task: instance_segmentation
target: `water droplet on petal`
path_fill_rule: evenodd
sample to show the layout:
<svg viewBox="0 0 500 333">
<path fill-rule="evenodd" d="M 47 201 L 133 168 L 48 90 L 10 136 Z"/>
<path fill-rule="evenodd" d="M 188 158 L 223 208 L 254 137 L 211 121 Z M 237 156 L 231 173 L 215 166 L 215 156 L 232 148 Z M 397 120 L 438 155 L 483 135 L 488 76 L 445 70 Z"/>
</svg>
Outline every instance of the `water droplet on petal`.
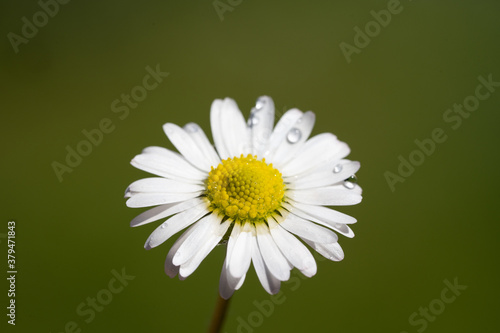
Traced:
<svg viewBox="0 0 500 333">
<path fill-rule="evenodd" d="M 248 124 L 250 126 L 254 126 L 258 124 L 259 122 L 259 117 L 258 117 L 255 115 L 251 115 L 249 119 Z"/>
<path fill-rule="evenodd" d="M 344 187 L 346 187 L 348 189 L 354 189 L 355 185 L 352 183 L 348 181 L 344 181 Z"/>
<path fill-rule="evenodd" d="M 229 240 L 223 239 L 217 244 L 218 246 L 225 245 L 229 242 L 227 241 Z"/>
<path fill-rule="evenodd" d="M 197 126 L 194 124 L 188 124 L 185 126 L 185 130 L 191 133 L 194 133 L 198 131 L 198 126 Z"/>
<path fill-rule="evenodd" d="M 264 99 L 258 98 L 260 99 L 257 99 L 255 107 L 258 111 L 259 110 L 263 108 L 265 104 L 266 103 Z"/>
<path fill-rule="evenodd" d="M 288 132 L 287 137 L 287 139 L 289 143 L 294 144 L 298 142 L 300 140 L 302 132 L 297 128 L 293 128 Z"/>
<path fill-rule="evenodd" d="M 354 175 L 352 175 L 344 181 L 344 186 L 349 189 L 354 189 L 357 182 L 357 177 Z"/>
<path fill-rule="evenodd" d="M 162 224 L 161 227 L 163 230 L 166 226 L 166 224 Z"/>
<path fill-rule="evenodd" d="M 352 183 L 357 184 L 358 180 L 356 176 L 357 175 L 352 175 L 347 179 L 345 180 L 348 181 Z"/>
<path fill-rule="evenodd" d="M 337 164 L 336 166 L 335 164 L 333 171 L 334 173 L 338 173 L 342 171 L 343 167 L 341 164 Z"/>
</svg>

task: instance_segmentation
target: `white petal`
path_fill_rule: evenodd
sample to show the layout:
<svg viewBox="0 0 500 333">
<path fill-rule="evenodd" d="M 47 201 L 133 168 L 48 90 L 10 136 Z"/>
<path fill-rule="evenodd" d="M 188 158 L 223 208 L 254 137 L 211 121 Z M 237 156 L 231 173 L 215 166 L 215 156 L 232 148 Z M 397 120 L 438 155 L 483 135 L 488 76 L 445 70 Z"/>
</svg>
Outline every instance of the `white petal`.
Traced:
<svg viewBox="0 0 500 333">
<path fill-rule="evenodd" d="M 214 220 L 213 226 L 210 228 L 211 234 L 203 243 L 197 252 L 185 263 L 181 265 L 179 274 L 184 277 L 186 277 L 193 273 L 201 263 L 219 242 L 224 235 L 230 225 L 230 221 L 226 221 L 220 225 L 220 217 L 219 219 Z"/>
<path fill-rule="evenodd" d="M 215 233 L 217 228 L 217 224 L 220 222 L 220 218 L 217 214 L 211 213 L 203 218 L 194 225 L 195 229 L 185 242 L 183 243 L 174 256 L 173 261 L 172 261 L 174 265 L 179 266 L 185 263 L 195 255 L 200 249 L 207 240 L 209 238 Z"/>
<path fill-rule="evenodd" d="M 252 231 L 254 228 L 252 224 L 248 222 L 245 222 L 240 233 L 235 241 L 231 256 L 228 262 L 229 274 L 235 279 L 239 279 L 244 276 L 247 272 L 251 262 L 251 249 Z"/>
<path fill-rule="evenodd" d="M 202 203 L 204 201 L 200 198 L 194 198 L 178 203 L 172 203 L 158 206 L 148 210 L 140 214 L 133 219 L 130 223 L 130 227 L 135 227 L 143 225 L 173 215 L 191 208 Z"/>
<path fill-rule="evenodd" d="M 236 286 L 241 282 L 241 277 L 235 277 L 230 274 L 229 267 L 230 262 L 232 257 L 234 253 L 234 249 L 238 238 L 243 229 L 240 223 L 235 221 L 233 224 L 233 228 L 230 235 L 227 246 L 227 252 L 225 261 L 226 267 L 227 278 L 227 283 L 231 288 L 236 289 Z"/>
<path fill-rule="evenodd" d="M 271 274 L 264 262 L 258 245 L 256 236 L 252 234 L 252 261 L 257 275 L 263 287 L 268 293 L 273 295 L 279 292 L 281 282 Z"/>
<path fill-rule="evenodd" d="M 311 277 L 315 275 L 317 271 L 317 266 L 313 256 L 305 246 L 294 236 L 281 227 L 270 218 L 268 221 L 271 234 L 274 240 L 283 254 L 289 262 L 306 276 Z"/>
<path fill-rule="evenodd" d="M 179 248 L 189 236 L 190 236 L 194 229 L 195 225 L 193 225 L 189 228 L 178 238 L 170 249 L 167 255 L 165 263 L 165 272 L 168 276 L 172 278 L 176 276 L 179 272 L 179 266 L 175 266 L 172 262 L 172 260 L 175 254 Z"/>
<path fill-rule="evenodd" d="M 308 111 L 301 116 L 295 123 L 277 149 L 271 161 L 279 170 L 290 161 L 300 149 L 308 138 L 311 133 L 315 123 L 315 115 L 312 111 Z M 295 135 L 295 140 L 289 140 L 288 135 Z"/>
<path fill-rule="evenodd" d="M 126 205 L 132 208 L 146 207 L 167 204 L 171 203 L 180 202 L 198 197 L 204 192 L 199 190 L 198 192 L 186 193 L 135 193 L 127 200 Z"/>
<path fill-rule="evenodd" d="M 232 254 L 236 239 L 237 239 L 241 231 L 241 225 L 238 221 L 233 223 L 233 228 L 229 237 L 227 246 L 226 257 L 226 261 L 227 261 L 226 265 L 228 265 L 230 258 Z"/>
<path fill-rule="evenodd" d="M 183 157 L 179 154 L 160 147 L 149 147 L 143 150 L 142 154 L 135 156 L 130 163 L 135 167 L 141 170 L 160 176 L 168 178 L 177 179 L 182 178 L 182 181 L 202 184 L 202 181 L 206 178 L 207 174 L 194 167 Z"/>
<path fill-rule="evenodd" d="M 126 192 L 147 193 L 188 193 L 202 191 L 206 188 L 201 185 L 185 183 L 171 179 L 168 179 L 160 177 L 151 177 L 138 180 L 134 182 L 128 187 Z"/>
<path fill-rule="evenodd" d="M 226 259 L 223 264 L 219 283 L 219 293 L 222 298 L 227 300 L 228 299 L 232 296 L 235 290 L 235 287 L 231 287 L 228 283 L 227 276 L 228 276 L 227 271 L 227 256 Z"/>
<path fill-rule="evenodd" d="M 332 228 L 333 229 L 339 233 L 349 238 L 353 238 L 355 235 L 352 229 L 348 226 L 344 224 L 336 223 L 338 224 L 333 225 Z"/>
<path fill-rule="evenodd" d="M 211 144 L 206 135 L 199 125 L 195 123 L 189 123 L 184 126 L 184 130 L 189 134 L 211 165 L 215 167 L 222 162 L 221 161 L 213 146 Z"/>
<path fill-rule="evenodd" d="M 257 240 L 261 254 L 265 263 L 269 270 L 277 279 L 281 281 L 287 281 L 290 277 L 290 267 L 286 259 L 280 251 L 273 239 L 267 226 L 260 223 L 256 225 L 257 236 Z"/>
<path fill-rule="evenodd" d="M 339 261 L 343 260 L 344 256 L 344 253 L 339 243 L 324 244 L 312 242 L 306 239 L 303 239 L 305 242 L 320 254 L 326 258 L 333 261 Z"/>
<path fill-rule="evenodd" d="M 285 178 L 284 180 L 287 185 L 287 188 L 292 189 L 303 189 L 327 186 L 342 182 L 357 172 L 360 167 L 360 163 L 355 161 L 341 160 L 342 161 L 324 163 L 313 170 L 309 170 L 302 174 L 297 176 Z M 338 172 L 334 172 L 335 168 L 342 169 Z"/>
<path fill-rule="evenodd" d="M 252 155 L 257 155 L 258 159 L 262 159 L 267 148 L 271 134 L 273 129 L 274 121 L 275 107 L 272 98 L 266 96 L 262 96 L 257 99 L 256 107 L 252 109 L 248 122 L 248 124 L 251 129 L 252 151 Z"/>
<path fill-rule="evenodd" d="M 312 222 L 308 221 L 297 216 L 284 210 L 285 209 L 280 209 L 281 216 L 275 216 L 275 218 L 281 227 L 296 235 L 301 237 L 315 242 L 324 243 L 332 243 L 337 242 L 338 236 L 332 231 L 316 224 Z"/>
<path fill-rule="evenodd" d="M 312 205 L 342 206 L 347 205 L 354 205 L 360 203 L 362 199 L 361 192 L 361 188 L 355 184 L 353 189 L 348 189 L 341 185 L 334 185 L 332 186 L 299 190 L 287 190 L 287 196 L 291 199 L 300 203 Z"/>
<path fill-rule="evenodd" d="M 242 276 L 237 284 L 236 283 L 235 290 L 239 290 L 243 284 L 245 280 L 246 274 Z"/>
<path fill-rule="evenodd" d="M 293 204 L 285 204 L 290 207 L 294 207 L 292 211 L 295 213 L 295 209 L 299 210 L 308 214 L 308 215 L 324 221 L 326 222 L 333 223 L 352 224 L 358 222 L 355 218 L 345 214 L 329 208 L 321 206 L 309 205 L 296 202 L 291 203 Z"/>
<path fill-rule="evenodd" d="M 183 212 L 180 213 L 170 218 L 165 222 L 153 231 L 153 232 L 146 241 L 145 246 L 146 249 L 150 249 L 155 247 L 161 244 L 173 235 L 183 229 L 189 226 L 200 219 L 200 218 L 209 213 L 207 205 L 204 201 L 203 203 Z"/>
<path fill-rule="evenodd" d="M 183 156 L 193 165 L 203 171 L 209 172 L 211 168 L 211 163 L 205 158 L 203 153 L 189 134 L 185 130 L 178 126 L 174 124 L 170 123 L 166 123 L 163 128 L 167 136 L 172 143 Z"/>
<path fill-rule="evenodd" d="M 244 118 L 235 101 L 229 98 L 225 98 L 221 103 L 212 103 L 211 116 L 212 133 L 217 150 L 221 159 L 224 159 L 232 157 L 238 157 L 242 154 L 246 155 L 251 152 L 251 145 L 247 128 Z"/>
<path fill-rule="evenodd" d="M 212 136 L 214 141 L 215 146 L 219 155 L 221 159 L 225 159 L 231 156 L 224 143 L 223 134 L 224 124 L 220 122 L 222 110 L 223 100 L 217 99 L 213 101 L 211 106 L 210 119 Z"/>
<path fill-rule="evenodd" d="M 223 106 L 221 119 L 225 127 L 223 133 L 224 138 L 230 154 L 233 156 L 248 155 L 251 151 L 251 144 L 249 136 L 249 132 L 244 118 L 235 101 L 226 97 L 225 104 Z"/>
<path fill-rule="evenodd" d="M 319 208 L 311 209 L 311 211 L 316 211 L 323 215 L 324 217 L 317 218 L 317 217 L 307 212 L 296 208 L 301 204 L 295 203 L 293 205 L 285 203 L 284 206 L 288 211 L 304 219 L 312 221 L 332 229 L 350 238 L 354 237 L 354 232 L 344 223 L 337 222 L 334 220 L 345 220 L 352 221 L 350 216 L 341 213 L 322 206 L 312 206 Z"/>
<path fill-rule="evenodd" d="M 335 135 L 328 133 L 322 133 L 310 139 L 301 147 L 300 151 L 295 154 L 293 159 L 280 170 L 285 177 L 293 176 L 312 169 L 325 162 L 332 161 L 336 161 L 341 159 L 348 155 L 350 151 L 349 147 L 344 143 L 338 140 Z"/>
<path fill-rule="evenodd" d="M 269 145 L 264 154 L 265 160 L 271 161 L 277 149 L 282 142 L 286 140 L 286 136 L 291 129 L 297 121 L 303 114 L 300 110 L 296 109 L 292 109 L 288 111 L 281 117 L 273 131 L 269 140 Z"/>
</svg>

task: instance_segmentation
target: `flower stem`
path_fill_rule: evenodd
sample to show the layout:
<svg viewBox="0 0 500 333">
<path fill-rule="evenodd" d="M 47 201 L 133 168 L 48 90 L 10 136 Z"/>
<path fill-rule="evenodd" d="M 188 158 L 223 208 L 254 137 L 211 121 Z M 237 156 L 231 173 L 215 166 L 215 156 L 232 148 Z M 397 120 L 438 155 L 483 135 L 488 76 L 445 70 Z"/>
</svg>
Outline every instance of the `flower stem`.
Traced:
<svg viewBox="0 0 500 333">
<path fill-rule="evenodd" d="M 208 333 L 217 333 L 221 332 L 223 325 L 226 312 L 229 306 L 229 303 L 230 299 L 226 300 L 224 299 L 218 294 L 217 302 L 215 308 L 212 319 L 209 329 Z"/>
</svg>

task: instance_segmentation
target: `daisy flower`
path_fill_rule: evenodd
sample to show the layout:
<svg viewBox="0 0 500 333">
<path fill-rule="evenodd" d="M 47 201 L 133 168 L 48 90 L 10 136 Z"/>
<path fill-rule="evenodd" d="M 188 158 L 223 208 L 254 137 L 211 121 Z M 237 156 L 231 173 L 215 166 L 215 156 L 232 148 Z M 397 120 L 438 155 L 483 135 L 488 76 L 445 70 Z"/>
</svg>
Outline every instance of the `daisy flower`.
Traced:
<svg viewBox="0 0 500 333">
<path fill-rule="evenodd" d="M 127 207 L 141 207 L 156 206 L 135 217 L 131 222 L 132 228 L 162 219 L 167 219 L 151 233 L 145 244 L 146 249 L 157 247 L 175 234 L 187 228 L 175 242 L 168 253 L 165 264 L 165 271 L 168 276 L 184 279 L 191 275 L 216 245 L 227 243 L 227 251 L 220 278 L 219 293 L 227 300 L 243 283 L 251 262 L 264 289 L 272 295 L 279 291 L 281 281 L 287 281 L 294 266 L 307 277 L 315 276 L 317 269 L 316 262 L 306 244 L 326 258 L 335 261 L 343 260 L 344 254 L 338 242 L 337 232 L 347 237 L 355 236 L 348 224 L 356 223 L 356 219 L 325 206 L 353 205 L 362 201 L 361 188 L 356 184 L 354 175 L 360 167 L 360 163 L 344 159 L 350 152 L 348 145 L 329 132 L 310 137 L 315 121 L 315 114 L 309 111 L 304 113 L 295 108 L 287 111 L 274 127 L 274 104 L 271 98 L 264 96 L 259 98 L 247 122 L 233 99 L 216 100 L 212 103 L 210 115 L 211 127 L 215 148 L 210 142 L 202 129 L 194 122 L 181 127 L 169 122 L 163 126 L 165 133 L 179 153 L 160 147 L 147 147 L 131 161 L 132 166 L 158 176 L 139 180 L 131 184 L 126 191 Z"/>
</svg>

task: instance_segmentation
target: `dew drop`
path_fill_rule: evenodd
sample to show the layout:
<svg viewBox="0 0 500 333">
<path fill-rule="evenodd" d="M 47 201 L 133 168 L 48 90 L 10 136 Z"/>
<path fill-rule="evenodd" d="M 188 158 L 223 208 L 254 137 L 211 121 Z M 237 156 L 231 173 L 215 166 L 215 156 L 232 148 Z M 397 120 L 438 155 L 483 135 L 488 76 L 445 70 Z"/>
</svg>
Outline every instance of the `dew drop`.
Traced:
<svg viewBox="0 0 500 333">
<path fill-rule="evenodd" d="M 348 189 L 354 189 L 355 185 L 352 183 L 348 181 L 344 181 L 344 187 L 346 187 Z"/>
<path fill-rule="evenodd" d="M 252 127 L 253 126 L 257 125 L 259 122 L 259 117 L 258 117 L 254 114 L 253 114 L 249 117 L 248 121 L 248 125 Z"/>
<path fill-rule="evenodd" d="M 355 175 L 352 175 L 344 181 L 344 186 L 349 189 L 354 189 L 355 187 L 356 182 L 357 184 L 357 179 Z"/>
<path fill-rule="evenodd" d="M 223 239 L 217 244 L 218 246 L 225 245 L 228 243 L 228 240 Z"/>
<path fill-rule="evenodd" d="M 341 164 L 337 164 L 336 166 L 335 164 L 333 171 L 334 173 L 338 173 L 342 171 L 343 167 Z"/>
<path fill-rule="evenodd" d="M 300 130 L 297 128 L 292 128 L 288 133 L 287 135 L 287 139 L 289 143 L 293 144 L 297 143 L 300 139 L 302 134 Z"/>
<path fill-rule="evenodd" d="M 356 176 L 357 175 L 352 175 L 347 179 L 345 180 L 348 181 L 352 183 L 357 184 L 358 180 Z"/>
<path fill-rule="evenodd" d="M 185 130 L 186 130 L 191 133 L 194 133 L 198 131 L 198 126 L 197 126 L 193 124 L 188 124 L 185 126 Z"/>
<path fill-rule="evenodd" d="M 162 224 L 161 227 L 163 230 L 166 226 L 166 224 Z"/>
<path fill-rule="evenodd" d="M 259 110 L 263 108 L 265 104 L 266 103 L 264 99 L 259 98 L 256 102 L 255 109 Z"/>
</svg>

